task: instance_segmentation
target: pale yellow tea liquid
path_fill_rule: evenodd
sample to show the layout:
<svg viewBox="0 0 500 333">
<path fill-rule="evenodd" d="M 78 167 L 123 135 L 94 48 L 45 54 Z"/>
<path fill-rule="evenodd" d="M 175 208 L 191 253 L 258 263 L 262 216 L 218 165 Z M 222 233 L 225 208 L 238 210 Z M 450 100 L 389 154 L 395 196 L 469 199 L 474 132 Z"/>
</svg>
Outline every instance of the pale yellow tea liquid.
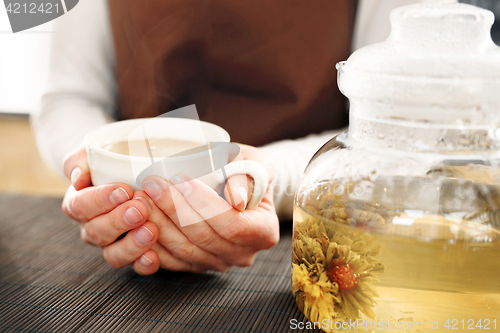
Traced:
<svg viewBox="0 0 500 333">
<path fill-rule="evenodd" d="M 372 298 L 377 303 L 370 307 L 375 315 L 373 319 L 360 312 L 358 317 L 351 318 L 340 313 L 336 315 L 340 322 L 360 320 L 358 327 L 341 330 L 348 332 L 468 332 L 472 329 L 491 332 L 500 331 L 500 234 L 497 229 L 500 221 L 497 207 L 498 197 L 495 187 L 451 180 L 435 186 L 440 192 L 435 203 L 433 198 L 423 199 L 421 203 L 416 199 L 406 200 L 400 196 L 411 196 L 419 191 L 408 191 L 408 183 L 383 183 L 372 188 L 371 201 L 352 199 L 357 196 L 347 194 L 348 190 L 334 192 L 335 185 L 322 185 L 311 189 L 310 194 L 302 193 L 294 212 L 294 244 L 298 243 L 300 233 L 310 235 L 311 231 L 300 231 L 322 224 L 329 235 L 343 235 L 347 238 L 359 238 L 356 233 L 361 233 L 367 243 L 372 242 L 371 246 L 380 250 L 371 252 L 372 259 L 385 267 L 369 285 L 377 295 Z M 346 284 L 338 275 L 329 274 L 329 279 Z M 352 275 L 351 280 L 358 283 L 364 279 L 358 276 Z M 343 291 L 350 293 L 363 288 L 354 287 Z M 294 293 L 302 299 L 306 296 L 302 290 Z M 300 262 L 295 252 L 294 266 Z M 431 186 L 426 179 L 420 186 Z M 327 272 L 336 271 L 331 263 Z M 351 184 L 345 188 L 353 189 L 356 184 Z M 351 256 L 356 253 L 353 245 Z M 298 301 L 302 311 L 304 304 Z M 341 301 L 336 309 L 341 309 Z"/>
<path fill-rule="evenodd" d="M 201 146 L 202 144 L 194 142 L 169 138 L 150 138 L 147 142 L 143 140 L 120 141 L 107 143 L 101 147 L 106 150 L 117 154 L 134 156 L 139 157 L 148 157 L 152 156 L 156 158 L 167 157 L 174 155 L 181 155 L 186 152 L 188 152 L 192 149 Z"/>
</svg>

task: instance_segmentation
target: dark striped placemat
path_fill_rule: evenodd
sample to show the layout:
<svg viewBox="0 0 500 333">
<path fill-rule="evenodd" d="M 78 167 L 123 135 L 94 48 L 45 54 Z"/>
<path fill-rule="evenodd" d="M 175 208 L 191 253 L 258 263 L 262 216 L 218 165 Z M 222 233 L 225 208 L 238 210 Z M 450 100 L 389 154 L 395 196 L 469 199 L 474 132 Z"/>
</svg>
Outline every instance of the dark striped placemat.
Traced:
<svg viewBox="0 0 500 333">
<path fill-rule="evenodd" d="M 140 276 L 128 268 L 116 269 L 107 264 L 102 257 L 102 249 L 85 245 L 80 239 L 77 225 L 64 216 L 60 209 L 61 199 L 0 194 L 0 331 L 49 332 L 189 332 L 291 332 L 290 320 L 305 321 L 295 304 L 290 290 L 291 226 L 282 226 L 280 243 L 271 250 L 260 252 L 254 264 L 247 268 L 234 268 L 224 273 L 211 272 L 200 275 L 163 271 L 151 276 Z"/>
</svg>

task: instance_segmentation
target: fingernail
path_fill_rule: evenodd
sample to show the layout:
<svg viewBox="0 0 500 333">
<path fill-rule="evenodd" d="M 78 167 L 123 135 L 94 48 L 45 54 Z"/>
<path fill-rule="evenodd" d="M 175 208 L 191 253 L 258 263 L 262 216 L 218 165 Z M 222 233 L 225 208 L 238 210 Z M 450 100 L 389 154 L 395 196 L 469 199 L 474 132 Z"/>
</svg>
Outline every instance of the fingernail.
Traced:
<svg viewBox="0 0 500 333">
<path fill-rule="evenodd" d="M 131 207 L 127 209 L 124 214 L 124 219 L 127 224 L 132 225 L 133 225 L 139 222 L 144 218 L 138 209 L 134 207 Z"/>
<path fill-rule="evenodd" d="M 79 167 L 75 167 L 77 168 L 74 168 L 71 174 L 71 182 L 74 186 L 80 176 L 82 172 L 81 168 Z"/>
<path fill-rule="evenodd" d="M 110 196 L 110 199 L 113 204 L 118 205 L 130 199 L 129 195 L 128 194 L 123 188 L 119 187 L 112 192 Z"/>
<path fill-rule="evenodd" d="M 147 245 L 148 244 L 153 240 L 154 236 L 152 232 L 147 228 L 143 226 L 139 228 L 138 229 L 135 234 L 135 239 L 137 243 L 143 246 Z"/>
<path fill-rule="evenodd" d="M 151 210 L 152 209 L 150 204 L 147 199 L 146 199 L 142 197 L 137 197 L 133 199 L 138 200 L 141 202 L 147 207 L 148 211 L 148 214 Z"/>
<path fill-rule="evenodd" d="M 153 200 L 157 200 L 161 197 L 162 191 L 162 190 L 166 189 L 164 182 L 161 182 L 156 180 L 148 179 L 142 183 L 142 187 L 146 192 Z"/>
<path fill-rule="evenodd" d="M 240 185 L 237 186 L 237 191 L 240 195 L 243 201 L 244 205 L 244 207 L 246 207 L 248 199 L 248 196 L 247 191 L 244 186 Z"/>
<path fill-rule="evenodd" d="M 142 266 L 147 267 L 151 266 L 153 263 L 153 261 L 148 258 L 144 255 L 142 255 L 139 261 Z"/>
<path fill-rule="evenodd" d="M 191 184 L 190 186 L 189 181 L 193 179 L 187 176 L 179 176 L 181 175 L 174 177 L 172 180 L 172 184 L 185 196 L 189 195 L 191 193 L 192 189 Z"/>
</svg>

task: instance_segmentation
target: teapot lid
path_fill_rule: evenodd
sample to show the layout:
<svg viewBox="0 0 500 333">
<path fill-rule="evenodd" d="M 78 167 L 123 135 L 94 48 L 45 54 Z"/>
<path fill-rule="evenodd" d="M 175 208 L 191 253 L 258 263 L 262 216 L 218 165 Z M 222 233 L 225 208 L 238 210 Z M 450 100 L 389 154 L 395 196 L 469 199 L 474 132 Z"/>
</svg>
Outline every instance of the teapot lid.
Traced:
<svg viewBox="0 0 500 333">
<path fill-rule="evenodd" d="M 475 6 L 459 3 L 455 0 L 435 0 L 397 8 L 392 11 L 390 18 L 392 26 L 390 35 L 384 42 L 367 46 L 356 51 L 344 62 L 337 65 L 339 72 L 338 84 L 341 91 L 351 100 L 357 98 L 400 104 L 454 106 L 480 108 L 485 104 L 494 103 L 497 114 L 500 100 L 500 48 L 492 42 L 490 31 L 495 18 L 492 12 Z"/>
<path fill-rule="evenodd" d="M 364 71 L 400 75 L 440 77 L 458 77 L 462 78 L 475 77 L 491 77 L 500 78 L 500 47 L 496 46 L 492 40 L 490 32 L 494 19 L 494 14 L 490 11 L 471 5 L 459 3 L 455 0 L 430 1 L 397 8 L 390 13 L 392 31 L 386 41 L 365 47 L 353 53 L 345 64 L 344 70 L 351 68 Z"/>
</svg>

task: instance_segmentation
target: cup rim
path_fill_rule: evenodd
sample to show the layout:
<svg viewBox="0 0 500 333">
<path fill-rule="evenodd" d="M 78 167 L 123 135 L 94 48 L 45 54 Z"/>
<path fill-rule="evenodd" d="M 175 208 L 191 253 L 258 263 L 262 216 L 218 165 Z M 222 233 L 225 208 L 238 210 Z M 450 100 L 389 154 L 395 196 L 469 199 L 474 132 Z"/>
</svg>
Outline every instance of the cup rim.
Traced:
<svg viewBox="0 0 500 333">
<path fill-rule="evenodd" d="M 218 141 L 221 142 L 231 142 L 229 133 L 223 128 L 215 124 L 199 120 L 184 118 L 171 118 L 166 117 L 162 118 L 138 118 L 112 122 L 91 131 L 85 136 L 84 141 L 87 151 L 91 150 L 96 153 L 116 159 L 126 161 L 135 160 L 133 161 L 151 162 L 151 157 L 143 157 L 119 154 L 104 149 L 94 142 L 91 137 L 101 132 L 106 128 L 116 126 L 121 126 L 121 124 L 134 122 L 141 123 L 155 119 L 159 119 L 162 121 L 179 121 L 183 122 L 186 121 L 190 122 L 195 121 L 200 122 L 205 127 L 211 128 L 220 132 L 222 132 L 222 136 L 228 141 Z M 181 160 L 182 159 L 193 157 L 204 152 L 194 153 L 194 154 L 178 156 L 157 157 L 153 158 L 155 162 L 165 158 Z M 215 148 L 210 148 L 211 150 Z"/>
</svg>

